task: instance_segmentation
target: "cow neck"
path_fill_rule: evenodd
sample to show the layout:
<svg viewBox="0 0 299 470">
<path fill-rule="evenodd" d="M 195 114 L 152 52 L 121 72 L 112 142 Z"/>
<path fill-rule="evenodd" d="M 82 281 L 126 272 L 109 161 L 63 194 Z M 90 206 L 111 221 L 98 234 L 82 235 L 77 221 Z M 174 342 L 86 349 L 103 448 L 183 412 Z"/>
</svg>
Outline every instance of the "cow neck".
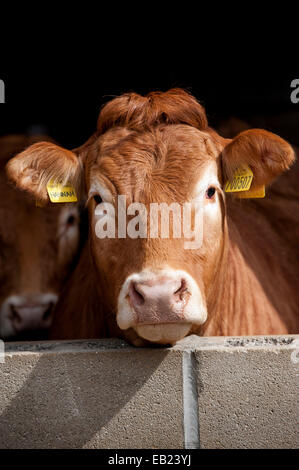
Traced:
<svg viewBox="0 0 299 470">
<path fill-rule="evenodd" d="M 298 294 L 294 294 L 295 278 L 292 272 L 288 271 L 288 263 L 285 263 L 282 256 L 278 263 L 272 253 L 285 253 L 281 240 L 275 234 L 271 228 L 270 224 L 266 224 L 264 219 L 259 220 L 256 211 L 248 209 L 248 217 L 243 219 L 243 224 L 239 223 L 241 217 L 235 215 L 227 218 L 227 225 L 224 232 L 224 243 L 221 260 L 218 264 L 219 268 L 215 276 L 215 280 L 208 299 L 208 319 L 199 332 L 203 335 L 219 336 L 264 334 L 265 331 L 271 331 L 275 334 L 296 330 L 295 312 L 297 307 Z M 287 305 L 284 300 L 286 298 L 290 299 Z M 289 282 L 293 277 L 293 283 Z"/>
<path fill-rule="evenodd" d="M 214 277 L 214 281 L 207 297 L 208 311 L 208 318 L 201 330 L 201 334 L 205 336 L 231 335 L 236 334 L 244 334 L 243 332 L 247 331 L 247 323 L 246 312 L 244 308 L 245 304 L 254 302 L 255 292 L 250 290 L 251 285 L 250 280 L 250 270 L 241 248 L 242 240 L 241 234 L 232 220 L 225 224 L 223 242 L 223 247 Z"/>
<path fill-rule="evenodd" d="M 231 275 L 231 264 L 229 263 L 230 255 L 230 248 L 227 225 L 225 220 L 223 231 L 223 242 L 221 251 L 217 262 L 215 265 L 215 269 L 213 275 L 213 280 L 210 285 L 210 289 L 208 290 L 206 295 L 208 314 L 208 318 L 204 325 L 196 333 L 203 335 L 221 335 L 221 322 L 223 309 L 224 299 L 228 300 L 229 290 L 227 280 Z"/>
</svg>

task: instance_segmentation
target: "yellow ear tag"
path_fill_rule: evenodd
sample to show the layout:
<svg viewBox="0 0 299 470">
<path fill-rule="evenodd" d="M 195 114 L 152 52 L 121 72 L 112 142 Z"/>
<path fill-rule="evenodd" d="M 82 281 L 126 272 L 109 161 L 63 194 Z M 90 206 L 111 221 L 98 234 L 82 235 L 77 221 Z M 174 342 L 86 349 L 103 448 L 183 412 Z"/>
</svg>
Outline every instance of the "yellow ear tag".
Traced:
<svg viewBox="0 0 299 470">
<path fill-rule="evenodd" d="M 264 198 L 265 196 L 265 187 L 264 185 L 250 190 L 249 191 L 236 193 L 235 196 L 239 198 Z"/>
<path fill-rule="evenodd" d="M 77 200 L 75 189 L 71 186 L 70 185 L 66 186 L 62 185 L 63 184 L 56 183 L 51 180 L 47 185 L 47 191 L 51 202 L 54 203 L 63 203 L 76 202 Z"/>
<path fill-rule="evenodd" d="M 232 181 L 227 181 L 225 185 L 225 192 L 239 192 L 248 191 L 250 188 L 253 178 L 253 173 L 250 169 L 249 167 L 245 165 L 237 169 L 233 177 Z"/>
</svg>

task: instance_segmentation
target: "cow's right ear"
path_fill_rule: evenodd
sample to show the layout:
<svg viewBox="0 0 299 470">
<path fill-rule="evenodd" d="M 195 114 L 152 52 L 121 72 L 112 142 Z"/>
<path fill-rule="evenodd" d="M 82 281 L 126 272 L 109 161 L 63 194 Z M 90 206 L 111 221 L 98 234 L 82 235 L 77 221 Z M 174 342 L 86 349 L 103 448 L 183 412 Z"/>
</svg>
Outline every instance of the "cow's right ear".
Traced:
<svg viewBox="0 0 299 470">
<path fill-rule="evenodd" d="M 280 137 L 270 132 L 260 129 L 250 129 L 240 133 L 223 148 L 222 155 L 222 161 L 224 181 L 232 181 L 237 170 L 244 166 L 249 167 L 253 174 L 253 179 L 251 189 L 256 189 L 261 186 L 269 184 L 279 175 L 291 167 L 295 160 L 295 154 L 293 149 L 289 143 Z"/>
<path fill-rule="evenodd" d="M 78 157 L 75 153 L 52 143 L 46 142 L 38 142 L 17 155 L 7 163 L 6 168 L 8 178 L 16 184 L 20 188 L 32 194 L 38 200 L 44 203 L 49 201 L 49 197 L 47 191 L 47 185 L 50 180 L 65 185 L 70 185 L 74 187 L 77 193 L 80 193 L 82 176 L 81 171 L 82 166 Z"/>
</svg>

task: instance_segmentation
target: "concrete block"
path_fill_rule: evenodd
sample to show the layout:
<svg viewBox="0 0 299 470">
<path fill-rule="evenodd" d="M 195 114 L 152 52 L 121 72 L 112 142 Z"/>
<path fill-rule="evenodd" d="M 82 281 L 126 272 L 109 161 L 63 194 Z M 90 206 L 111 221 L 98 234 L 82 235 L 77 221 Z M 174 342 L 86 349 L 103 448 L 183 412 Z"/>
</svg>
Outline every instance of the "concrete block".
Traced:
<svg viewBox="0 0 299 470">
<path fill-rule="evenodd" d="M 299 336 L 292 335 L 283 337 L 219 338 L 197 338 L 192 345 L 196 359 L 197 377 L 200 448 L 299 448 Z"/>
<path fill-rule="evenodd" d="M 48 342 L 40 344 L 31 343 L 6 345 L 5 363 L 0 365 L 0 448 L 180 448 L 184 446 L 182 382 L 182 363 L 180 351 L 172 351 L 165 349 L 138 349 L 129 347 L 123 342 L 116 340 L 99 340 L 82 342 Z"/>
<path fill-rule="evenodd" d="M 36 343 L 6 343 L 5 363 L 0 364 L 0 448 L 194 448 L 299 448 L 299 405 L 298 401 L 299 369 L 299 335 L 278 337 L 204 338 L 190 336 L 172 348 L 136 349 L 119 340 L 68 341 Z"/>
</svg>

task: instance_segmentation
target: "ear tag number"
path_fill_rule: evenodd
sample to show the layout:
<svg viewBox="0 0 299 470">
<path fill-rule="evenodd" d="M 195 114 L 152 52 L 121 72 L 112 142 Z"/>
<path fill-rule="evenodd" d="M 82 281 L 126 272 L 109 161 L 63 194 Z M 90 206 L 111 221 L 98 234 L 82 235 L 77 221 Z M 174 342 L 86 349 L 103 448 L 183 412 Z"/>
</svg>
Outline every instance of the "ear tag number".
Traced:
<svg viewBox="0 0 299 470">
<path fill-rule="evenodd" d="M 72 186 L 68 185 L 64 185 L 57 183 L 56 183 L 51 180 L 47 185 L 47 191 L 51 202 L 54 203 L 63 203 L 76 202 L 77 198 L 75 190 Z"/>
<path fill-rule="evenodd" d="M 233 177 L 232 181 L 227 181 L 225 185 L 225 192 L 239 192 L 248 191 L 250 188 L 253 178 L 253 173 L 248 166 L 243 166 L 239 168 L 238 168 L 235 173 Z"/>
</svg>

